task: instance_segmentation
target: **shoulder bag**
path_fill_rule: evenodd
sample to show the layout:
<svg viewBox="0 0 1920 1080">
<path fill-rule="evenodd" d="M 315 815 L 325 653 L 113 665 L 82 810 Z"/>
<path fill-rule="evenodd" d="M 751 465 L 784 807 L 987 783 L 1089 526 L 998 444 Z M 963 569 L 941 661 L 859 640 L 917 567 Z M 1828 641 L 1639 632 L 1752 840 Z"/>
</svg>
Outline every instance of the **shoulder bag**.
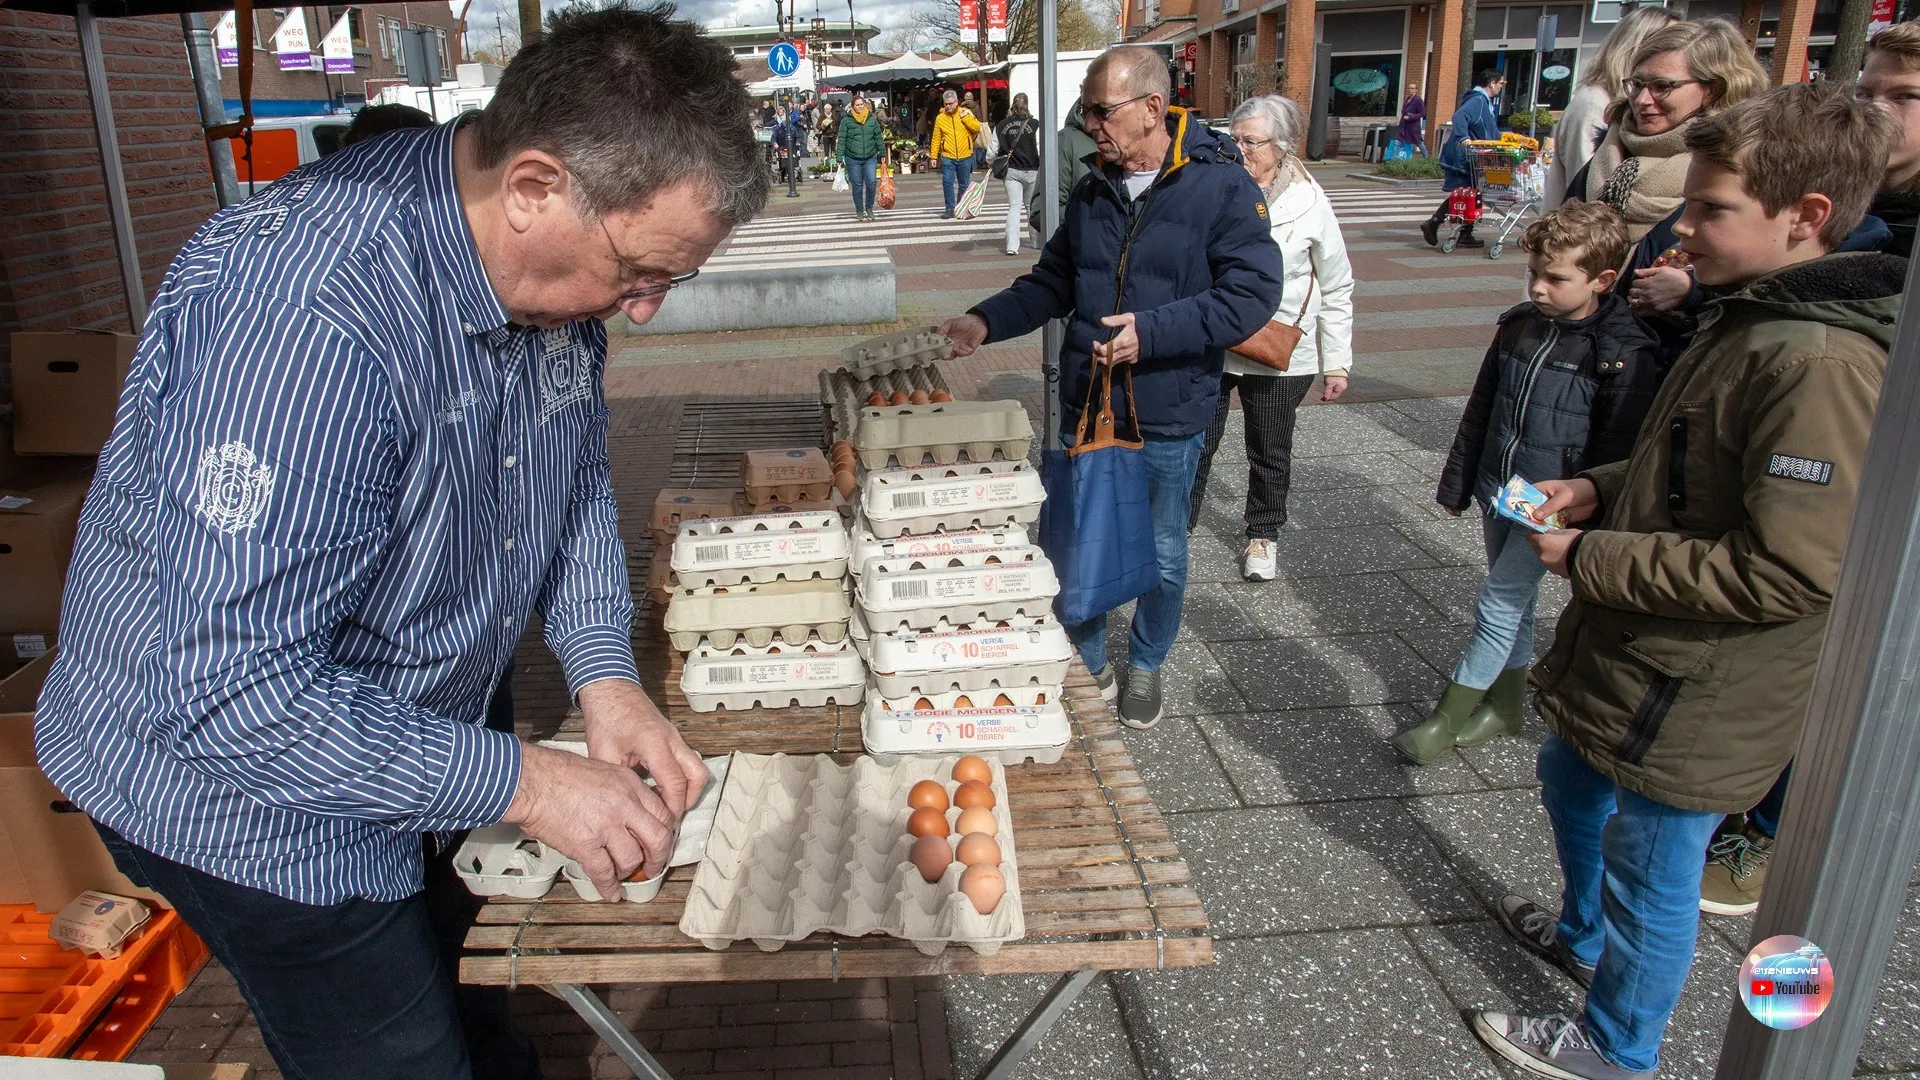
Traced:
<svg viewBox="0 0 1920 1080">
<path fill-rule="evenodd" d="M 1289 369 L 1291 357 L 1303 335 L 1304 318 L 1310 306 L 1318 275 L 1310 270 L 1309 287 L 1294 323 L 1288 324 L 1269 319 L 1254 335 L 1231 350 L 1237 355 L 1277 371 L 1285 372 Z"/>
</svg>

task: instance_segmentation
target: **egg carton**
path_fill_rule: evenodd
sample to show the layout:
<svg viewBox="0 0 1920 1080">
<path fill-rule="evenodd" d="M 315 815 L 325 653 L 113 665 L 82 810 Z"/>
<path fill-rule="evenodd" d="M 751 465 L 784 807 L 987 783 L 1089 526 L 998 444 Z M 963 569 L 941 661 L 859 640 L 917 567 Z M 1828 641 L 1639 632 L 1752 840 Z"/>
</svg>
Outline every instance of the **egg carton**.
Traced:
<svg viewBox="0 0 1920 1080">
<path fill-rule="evenodd" d="M 680 590 L 678 577 L 671 568 L 671 545 L 656 547 L 650 559 L 646 585 L 648 593 L 657 607 L 664 609 L 668 606 L 674 593 Z"/>
<path fill-rule="evenodd" d="M 764 647 L 777 638 L 790 645 L 804 645 L 812 636 L 832 645 L 844 639 L 851 607 L 841 580 L 815 578 L 801 581 L 778 581 L 727 587 L 681 590 L 674 595 L 662 623 L 674 648 L 688 653 L 704 641 L 723 650 L 741 639 L 756 647 Z"/>
<path fill-rule="evenodd" d="M 842 350 L 841 357 L 845 371 L 864 377 L 927 365 L 934 362 L 951 358 L 953 354 L 952 341 L 929 325 L 874 337 Z"/>
<path fill-rule="evenodd" d="M 832 493 L 834 472 L 822 451 L 816 447 L 746 451 L 742 456 L 741 473 L 746 502 L 757 505 L 775 501 L 793 502 L 802 501 L 822 502 Z"/>
<path fill-rule="evenodd" d="M 519 899 L 532 899 L 546 895 L 567 859 L 557 851 L 548 848 L 538 840 L 526 837 L 516 825 L 503 824 L 475 830 L 470 833 L 454 856 L 453 865 L 456 873 L 472 893 L 481 896 L 501 896 Z"/>
<path fill-rule="evenodd" d="M 1037 520 L 1045 493 L 1038 470 L 1023 459 L 997 462 L 960 463 L 869 471 L 864 480 L 861 503 L 865 521 L 875 536 L 892 537 L 956 529 L 991 528 Z"/>
<path fill-rule="evenodd" d="M 725 650 L 709 646 L 695 648 L 686 658 L 679 685 L 690 707 L 697 712 L 758 708 L 820 707 L 829 703 L 850 704 L 863 700 L 866 668 L 850 643 L 844 640 L 837 643 L 812 642 L 794 647 L 778 641 L 758 648 L 738 643 Z"/>
<path fill-rule="evenodd" d="M 926 459 L 944 465 L 958 461 L 963 454 L 972 462 L 991 461 L 996 453 L 1009 462 L 1026 460 L 1033 440 L 1032 424 L 1024 408 L 1017 399 L 986 402 L 964 402 L 863 408 L 855 423 L 854 445 L 861 464 L 868 469 L 882 469 L 893 463 L 909 468 L 921 465 Z"/>
<path fill-rule="evenodd" d="M 952 625 L 1025 616 L 1035 618 L 1047 615 L 1060 586 L 1049 561 L 1038 547 L 1030 546 L 959 554 L 929 559 L 890 559 L 869 561 L 856 595 L 867 626 L 877 632 L 932 629 L 943 620 Z"/>
<path fill-rule="evenodd" d="M 665 488 L 656 496 L 649 519 L 649 529 L 657 545 L 664 548 L 672 545 L 679 525 L 684 521 L 712 517 L 727 517 L 746 513 L 748 508 L 742 491 L 728 489 Z"/>
<path fill-rule="evenodd" d="M 1004 768 L 991 764 L 996 834 L 1006 892 L 991 913 L 982 916 L 956 888 L 963 868 L 953 862 L 937 882 L 926 882 L 910 860 L 907 793 L 918 780 L 936 778 L 951 792 L 953 757 L 916 757 L 885 765 L 864 756 L 843 767 L 825 755 L 799 757 L 734 754 L 706 856 L 696 872 L 678 928 L 715 951 L 744 939 L 769 952 L 823 930 L 848 938 L 883 933 L 910 941 L 925 955 L 935 956 L 955 942 L 986 956 L 1026 934 Z M 960 810 L 948 810 L 950 828 Z"/>
<path fill-rule="evenodd" d="M 806 513 L 829 510 L 838 514 L 844 522 L 850 522 L 855 518 L 856 505 L 852 498 L 859 492 L 850 473 L 840 473 L 848 481 L 846 495 L 835 489 L 824 501 L 798 500 L 790 502 L 777 499 L 746 507 L 747 512 L 756 515 L 783 513 Z"/>
<path fill-rule="evenodd" d="M 877 635 L 870 640 L 871 668 L 876 689 L 887 698 L 951 692 L 970 692 L 1017 687 L 1059 687 L 1065 679 L 1072 655 L 1072 646 L 1064 629 L 1055 620 L 1047 619 L 1019 628 L 987 628 Z"/>
<path fill-rule="evenodd" d="M 1030 615 L 1015 614 L 999 619 L 981 618 L 956 622 L 944 617 L 935 621 L 931 626 L 917 629 L 895 627 L 886 633 L 948 633 L 965 630 L 1020 630 L 1044 624 L 1054 619 L 1050 606 L 1047 610 Z M 873 664 L 873 642 L 878 635 L 873 631 L 863 610 L 856 603 L 850 613 L 847 638 L 863 661 L 871 668 Z"/>
<path fill-rule="evenodd" d="M 814 578 L 838 579 L 846 575 L 849 552 L 848 534 L 841 517 L 831 509 L 687 521 L 681 525 L 673 547 L 671 565 L 683 589 Z"/>
<path fill-rule="evenodd" d="M 872 394 L 881 394 L 886 403 L 915 404 L 914 396 L 923 396 L 923 404 L 952 402 L 954 396 L 939 367 L 922 366 L 863 378 L 845 370 L 823 371 L 820 376 L 825 441 L 830 443 L 838 439 L 852 440 L 862 409 L 872 405 Z"/>
<path fill-rule="evenodd" d="M 1016 523 L 994 527 L 881 538 L 865 527 L 855 528 L 850 537 L 850 570 L 857 578 L 863 574 L 865 565 L 872 559 L 927 558 L 1030 545 L 1030 538 L 1024 527 Z"/>
<path fill-rule="evenodd" d="M 1029 760 L 1042 764 L 1057 763 L 1071 738 L 1071 728 L 1062 702 L 1063 690 L 1055 685 L 894 697 L 869 693 L 862 716 L 862 736 L 867 752 L 882 763 L 894 763 L 918 756 L 974 753 L 1007 767 Z"/>
</svg>

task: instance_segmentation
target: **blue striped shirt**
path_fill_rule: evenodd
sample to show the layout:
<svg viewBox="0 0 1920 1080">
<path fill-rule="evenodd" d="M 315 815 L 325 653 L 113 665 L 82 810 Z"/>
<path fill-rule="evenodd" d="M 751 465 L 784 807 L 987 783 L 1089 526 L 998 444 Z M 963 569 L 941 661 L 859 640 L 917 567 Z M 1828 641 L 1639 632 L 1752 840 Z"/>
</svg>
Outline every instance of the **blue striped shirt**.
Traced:
<svg viewBox="0 0 1920 1080">
<path fill-rule="evenodd" d="M 514 326 L 488 283 L 454 185 L 453 126 L 391 134 L 309 165 L 206 223 L 180 252 L 160 286 L 82 517 L 63 608 L 60 654 L 38 705 L 37 746 L 44 771 L 74 803 L 136 844 L 219 877 L 307 903 L 403 899 L 421 886 L 422 833 L 494 823 L 507 809 L 519 780 L 519 742 L 482 725 L 489 693 L 534 609 L 574 691 L 600 677 L 637 678 L 629 637 L 632 605 L 610 480 L 602 383 L 606 331 L 591 319 L 544 331 Z"/>
</svg>

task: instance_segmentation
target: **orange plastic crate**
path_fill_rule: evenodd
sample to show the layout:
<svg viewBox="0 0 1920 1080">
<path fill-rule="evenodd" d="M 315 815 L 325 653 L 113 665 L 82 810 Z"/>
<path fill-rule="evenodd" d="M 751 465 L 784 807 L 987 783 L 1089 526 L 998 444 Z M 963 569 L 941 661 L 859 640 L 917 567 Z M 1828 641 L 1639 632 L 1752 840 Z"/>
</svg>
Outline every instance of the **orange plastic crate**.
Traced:
<svg viewBox="0 0 1920 1080">
<path fill-rule="evenodd" d="M 65 1055 L 100 1060 L 122 1060 L 172 998 L 187 987 L 208 958 L 206 947 L 174 912 L 159 908 L 118 957 L 106 961 L 57 946 L 47 934 L 53 915 L 37 913 L 30 905 L 0 905 L 0 1056 L 52 1057 Z"/>
</svg>

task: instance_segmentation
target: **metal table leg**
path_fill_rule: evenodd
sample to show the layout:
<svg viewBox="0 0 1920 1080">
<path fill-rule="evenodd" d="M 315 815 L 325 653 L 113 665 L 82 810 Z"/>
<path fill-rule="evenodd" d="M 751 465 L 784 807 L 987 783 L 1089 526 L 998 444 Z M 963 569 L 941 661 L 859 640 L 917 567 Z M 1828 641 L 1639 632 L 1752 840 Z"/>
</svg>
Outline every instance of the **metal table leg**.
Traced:
<svg viewBox="0 0 1920 1080">
<path fill-rule="evenodd" d="M 975 1080 L 1004 1080 L 1013 1076 L 1015 1071 L 1037 1046 L 1060 1017 L 1101 972 L 1094 970 L 1083 970 L 1063 975 L 1002 1045 Z"/>
<path fill-rule="evenodd" d="M 599 1037 L 632 1071 L 639 1080 L 673 1080 L 670 1076 L 611 1010 L 587 987 L 577 984 L 552 984 L 543 988 L 568 1003 Z"/>
</svg>

